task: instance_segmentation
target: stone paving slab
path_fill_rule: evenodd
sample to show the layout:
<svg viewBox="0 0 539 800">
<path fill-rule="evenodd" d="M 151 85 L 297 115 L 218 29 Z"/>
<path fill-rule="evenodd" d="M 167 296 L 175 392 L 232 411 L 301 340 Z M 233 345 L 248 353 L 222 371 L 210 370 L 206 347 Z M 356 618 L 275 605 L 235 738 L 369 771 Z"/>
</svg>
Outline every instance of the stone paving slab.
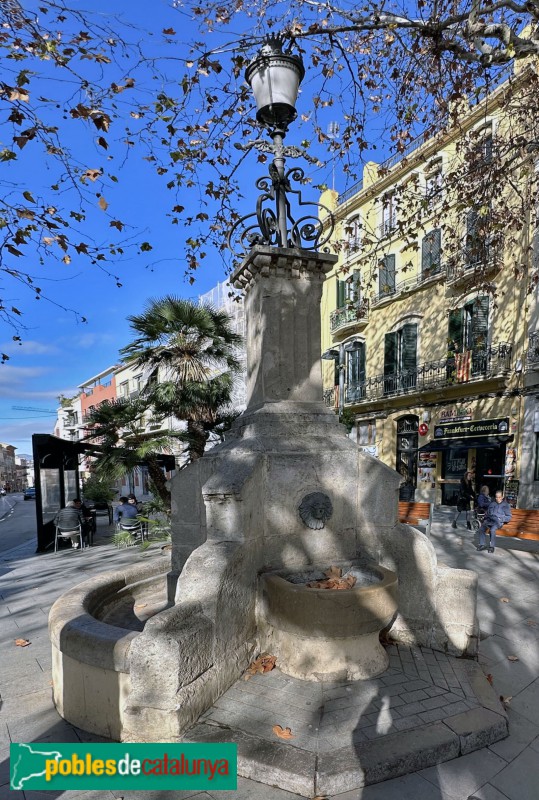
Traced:
<svg viewBox="0 0 539 800">
<path fill-rule="evenodd" d="M 340 794 L 416 771 L 469 753 L 505 738 L 508 734 L 507 715 L 478 664 L 425 648 L 390 645 L 388 651 L 391 668 L 376 679 L 346 683 L 302 681 L 283 674 L 278 669 L 236 681 L 184 736 L 187 741 L 235 741 L 238 745 L 238 774 L 306 796 Z M 282 741 L 272 730 L 275 725 L 291 729 L 293 738 Z"/>
</svg>

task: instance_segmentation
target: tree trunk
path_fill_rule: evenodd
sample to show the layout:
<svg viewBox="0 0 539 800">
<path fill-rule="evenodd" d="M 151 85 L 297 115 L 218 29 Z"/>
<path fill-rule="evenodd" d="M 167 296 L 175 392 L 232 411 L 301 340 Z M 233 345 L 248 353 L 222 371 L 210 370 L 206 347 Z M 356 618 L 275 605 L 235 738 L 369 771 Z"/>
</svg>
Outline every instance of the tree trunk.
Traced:
<svg viewBox="0 0 539 800">
<path fill-rule="evenodd" d="M 171 496 L 166 484 L 166 478 L 162 469 L 159 465 L 157 459 L 151 457 L 147 457 L 148 472 L 154 487 L 160 497 L 166 505 L 166 507 L 170 509 L 171 505 Z"/>
<path fill-rule="evenodd" d="M 189 437 L 188 449 L 190 460 L 194 461 L 202 457 L 204 453 L 207 440 L 207 434 L 202 423 L 192 419 L 187 421 L 187 430 Z"/>
</svg>

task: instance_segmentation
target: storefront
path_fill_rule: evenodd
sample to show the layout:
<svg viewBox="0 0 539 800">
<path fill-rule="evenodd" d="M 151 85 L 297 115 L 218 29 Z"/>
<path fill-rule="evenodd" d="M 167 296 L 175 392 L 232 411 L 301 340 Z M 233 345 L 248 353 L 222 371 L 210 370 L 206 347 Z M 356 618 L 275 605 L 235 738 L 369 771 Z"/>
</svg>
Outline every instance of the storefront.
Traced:
<svg viewBox="0 0 539 800">
<path fill-rule="evenodd" d="M 438 453 L 438 482 L 442 493 L 438 501 L 445 505 L 455 505 L 458 495 L 460 480 L 466 471 L 470 470 L 474 475 L 474 486 L 478 492 L 483 484 L 488 486 L 492 496 L 498 488 L 505 491 L 507 480 L 514 478 L 515 451 L 510 444 L 513 440 L 508 417 L 477 420 L 461 420 L 449 422 L 440 422 L 434 426 L 433 439 L 419 448 L 420 463 L 424 453 L 430 461 Z"/>
</svg>

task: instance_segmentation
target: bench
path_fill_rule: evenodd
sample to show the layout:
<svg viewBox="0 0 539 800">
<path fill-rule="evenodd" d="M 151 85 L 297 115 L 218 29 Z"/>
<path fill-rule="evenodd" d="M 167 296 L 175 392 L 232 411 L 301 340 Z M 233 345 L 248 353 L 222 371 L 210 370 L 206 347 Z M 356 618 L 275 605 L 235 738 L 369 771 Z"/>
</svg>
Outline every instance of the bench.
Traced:
<svg viewBox="0 0 539 800">
<path fill-rule="evenodd" d="M 501 528 L 497 530 L 497 536 L 504 536 L 539 541 L 539 510 L 531 509 L 512 509 L 512 519 Z"/>
<path fill-rule="evenodd" d="M 414 502 L 398 501 L 398 519 L 400 523 L 409 524 L 414 526 L 418 526 L 425 529 L 426 536 L 430 535 L 432 516 L 432 503 L 424 502 Z"/>
</svg>

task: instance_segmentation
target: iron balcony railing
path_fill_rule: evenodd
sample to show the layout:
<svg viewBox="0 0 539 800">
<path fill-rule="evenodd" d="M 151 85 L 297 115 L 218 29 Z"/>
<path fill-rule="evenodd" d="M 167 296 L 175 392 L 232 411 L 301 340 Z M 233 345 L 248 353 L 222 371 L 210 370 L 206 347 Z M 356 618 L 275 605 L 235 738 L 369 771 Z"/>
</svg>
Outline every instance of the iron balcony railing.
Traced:
<svg viewBox="0 0 539 800">
<path fill-rule="evenodd" d="M 330 331 L 333 333 L 346 326 L 353 323 L 364 322 L 368 322 L 368 316 L 369 306 L 367 301 L 362 301 L 359 303 L 354 303 L 350 305 L 335 309 L 330 315 Z"/>
<path fill-rule="evenodd" d="M 323 393 L 323 402 L 326 407 L 335 408 L 336 406 L 337 394 L 334 387 L 333 388 L 325 389 Z"/>
<path fill-rule="evenodd" d="M 345 404 L 374 401 L 388 397 L 422 392 L 458 384 L 464 384 L 501 376 L 507 373 L 511 366 L 512 344 L 501 343 L 485 349 L 474 351 L 469 350 L 448 358 L 424 363 L 412 370 L 374 376 L 362 382 L 348 384 L 345 389 Z"/>
<path fill-rule="evenodd" d="M 455 258 L 450 258 L 447 263 L 447 281 L 450 283 L 469 276 L 469 274 L 475 271 L 491 271 L 500 269 L 503 265 L 503 244 L 500 243 L 495 246 L 491 245 L 475 249 L 463 249 L 459 257 Z"/>
<path fill-rule="evenodd" d="M 394 287 L 389 285 L 380 290 L 376 296 L 372 299 L 371 304 L 374 307 L 388 299 L 405 292 L 410 291 L 422 285 L 440 278 L 445 277 L 445 273 L 441 265 L 423 270 L 420 274 L 399 282 Z"/>
<path fill-rule="evenodd" d="M 529 335 L 528 343 L 528 347 L 526 355 L 526 370 L 539 370 L 539 332 L 534 332 Z"/>
</svg>

